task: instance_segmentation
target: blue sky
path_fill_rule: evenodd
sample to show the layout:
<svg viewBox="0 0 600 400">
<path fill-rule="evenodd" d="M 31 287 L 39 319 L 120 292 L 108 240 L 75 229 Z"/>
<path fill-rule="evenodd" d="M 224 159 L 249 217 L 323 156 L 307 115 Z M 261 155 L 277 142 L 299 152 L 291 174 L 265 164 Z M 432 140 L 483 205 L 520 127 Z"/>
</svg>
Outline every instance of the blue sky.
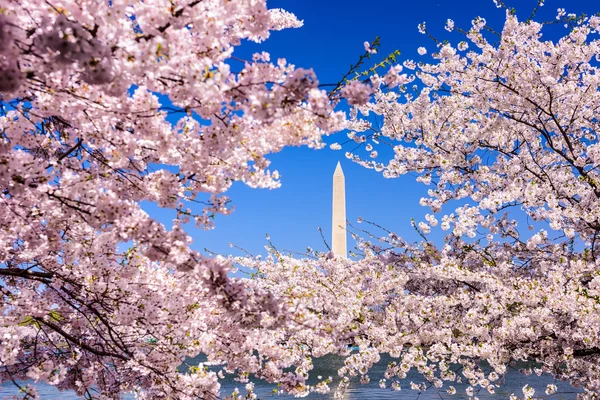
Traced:
<svg viewBox="0 0 600 400">
<path fill-rule="evenodd" d="M 277 248 L 303 252 L 307 246 L 321 250 L 326 250 L 317 228 L 321 227 L 326 238 L 330 242 L 331 228 L 331 195 L 332 175 L 337 162 L 341 161 L 346 178 L 347 217 L 352 224 L 360 217 L 380 224 L 412 241 L 417 241 L 418 237 L 410 225 L 410 218 L 421 221 L 428 210 L 417 203 L 426 193 L 427 187 L 416 182 L 414 176 L 406 175 L 396 179 L 385 179 L 377 172 L 360 167 L 343 157 L 347 147 L 340 151 L 325 149 L 318 151 L 302 148 L 289 148 L 270 157 L 272 168 L 281 172 L 282 188 L 275 190 L 256 190 L 237 182 L 228 193 L 237 210 L 229 216 L 217 216 L 215 230 L 204 232 L 190 225 L 187 230 L 194 239 L 193 247 L 199 250 L 206 248 L 221 254 L 240 254 L 227 245 L 231 242 L 255 254 L 264 254 L 265 234 L 269 234 Z M 377 36 L 381 37 L 382 45 L 380 54 L 387 54 L 397 49 L 401 52 L 400 61 L 407 59 L 424 59 L 417 54 L 417 48 L 424 45 L 431 53 L 436 46 L 430 39 L 418 33 L 417 25 L 424 21 L 436 37 L 458 43 L 461 34 L 445 32 L 444 27 L 446 19 L 452 18 L 458 27 L 469 27 L 471 19 L 482 15 L 496 30 L 502 30 L 504 11 L 496 8 L 492 0 L 422 0 L 418 1 L 386 0 L 357 1 L 349 0 L 268 0 L 269 8 L 283 8 L 296 14 L 305 23 L 302 28 L 276 32 L 262 45 L 245 44 L 234 54 L 246 58 L 254 51 L 269 51 L 272 59 L 283 58 L 300 67 L 314 69 L 321 83 L 336 83 L 363 51 L 363 41 L 371 41 Z M 596 1 L 586 0 L 557 1 L 547 0 L 540 10 L 538 20 L 553 20 L 558 7 L 565 8 L 567 12 L 592 14 L 600 10 Z M 536 4 L 535 0 L 507 0 L 505 4 L 516 9 L 519 20 L 527 19 Z M 169 212 L 150 207 L 151 215 L 167 222 L 173 216 Z M 326 138 L 327 143 L 342 142 L 347 138 L 343 132 Z M 443 235 L 438 229 L 432 231 L 432 238 L 438 242 Z M 558 28 L 554 27 L 546 33 L 551 37 L 556 34 Z M 350 239 L 349 250 L 354 245 Z"/>
</svg>

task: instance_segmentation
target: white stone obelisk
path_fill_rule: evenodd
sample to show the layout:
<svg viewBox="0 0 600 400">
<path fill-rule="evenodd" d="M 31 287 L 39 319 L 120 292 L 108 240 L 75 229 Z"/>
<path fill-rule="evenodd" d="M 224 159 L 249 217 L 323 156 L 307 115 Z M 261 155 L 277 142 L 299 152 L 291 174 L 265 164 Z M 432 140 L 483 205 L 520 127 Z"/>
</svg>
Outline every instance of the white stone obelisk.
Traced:
<svg viewBox="0 0 600 400">
<path fill-rule="evenodd" d="M 346 219 L 345 185 L 345 178 L 339 161 L 333 175 L 333 191 L 332 214 L 332 250 L 334 254 L 338 256 L 347 257 L 347 242 Z"/>
</svg>

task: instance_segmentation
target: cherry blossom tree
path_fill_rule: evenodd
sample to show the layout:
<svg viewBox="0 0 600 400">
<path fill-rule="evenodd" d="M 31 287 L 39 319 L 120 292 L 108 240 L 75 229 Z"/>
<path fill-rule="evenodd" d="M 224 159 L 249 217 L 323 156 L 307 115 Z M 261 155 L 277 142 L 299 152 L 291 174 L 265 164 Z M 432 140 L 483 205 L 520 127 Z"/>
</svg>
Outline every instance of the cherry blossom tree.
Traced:
<svg viewBox="0 0 600 400">
<path fill-rule="evenodd" d="M 353 107 L 349 121 L 333 109 L 328 94 L 319 89 L 314 73 L 258 53 L 250 61 L 233 57 L 234 48 L 246 40 L 264 41 L 272 30 L 302 25 L 284 10 L 268 10 L 260 0 L 31 1 L 1 0 L 0 5 L 0 236 L 0 289 L 2 293 L 0 335 L 0 380 L 15 382 L 25 398 L 36 398 L 35 387 L 21 384 L 25 380 L 43 381 L 86 397 L 118 398 L 128 390 L 143 398 L 219 398 L 219 378 L 234 372 L 242 381 L 252 376 L 279 384 L 280 390 L 297 395 L 330 391 L 330 377 L 308 384 L 314 358 L 333 353 L 346 357 L 336 389 L 341 394 L 355 375 L 364 383 L 380 378 L 380 386 L 399 390 L 408 371 L 415 368 L 424 379 L 409 386 L 420 391 L 432 386 L 455 394 L 457 384 L 468 382 L 467 396 L 483 389 L 493 393 L 514 361 L 530 362 L 524 373 L 548 373 L 584 388 L 584 397 L 597 398 L 600 388 L 600 274 L 597 262 L 600 200 L 597 152 L 599 17 L 576 17 L 559 10 L 558 22 L 567 24 L 567 33 L 557 42 L 541 39 L 542 24 L 507 13 L 505 28 L 495 38 L 482 18 L 475 19 L 463 42 L 419 49 L 421 57 L 434 57 L 433 63 L 406 61 L 380 76 L 376 68 L 333 89 Z M 211 258 L 194 251 L 183 227 L 193 220 L 199 227 L 210 228 L 214 214 L 231 212 L 225 192 L 237 180 L 254 187 L 277 187 L 278 176 L 265 157 L 293 144 L 322 148 L 321 136 L 345 128 L 362 149 L 347 156 L 392 178 L 411 172 L 432 189 L 420 203 L 432 210 L 416 227 L 424 242 L 412 245 L 392 232 L 361 239 L 355 261 L 320 252 L 306 259 L 291 258 L 272 248 L 269 258 Z M 142 210 L 145 201 L 177 212 L 172 227 L 166 227 Z M 178 370 L 187 358 L 200 354 L 225 365 L 217 374 L 200 365 Z M 368 373 L 384 352 L 395 358 L 381 378 Z M 252 279 L 233 279 L 228 274 L 234 263 L 255 270 Z M 442 247 L 430 242 L 427 234 L 438 226 L 449 232 Z M 527 385 L 518 396 L 532 398 L 537 393 Z M 367 55 L 375 54 L 376 46 L 365 43 Z M 201 203 L 197 213 L 191 203 Z"/>
<path fill-rule="evenodd" d="M 0 2 L 0 275 L 0 380 L 17 383 L 25 398 L 36 398 L 35 387 L 20 385 L 23 380 L 45 381 L 62 389 L 72 389 L 83 397 L 119 398 L 124 391 L 133 391 L 143 398 L 217 398 L 220 390 L 216 374 L 198 366 L 183 374 L 177 369 L 186 358 L 200 354 L 226 361 L 230 370 L 255 372 L 259 356 L 282 360 L 274 369 L 288 368 L 285 354 L 260 332 L 285 321 L 287 312 L 273 294 L 228 277 L 229 261 L 206 257 L 193 250 L 182 225 L 193 220 L 199 227 L 211 228 L 213 215 L 231 212 L 224 192 L 237 180 L 252 187 L 273 188 L 279 186 L 277 171 L 270 171 L 266 156 L 288 146 L 322 147 L 321 135 L 340 129 L 344 114 L 333 113 L 327 93 L 319 89 L 314 72 L 291 65 L 282 59 L 272 64 L 267 53 L 255 54 L 251 61 L 233 57 L 234 48 L 247 40 L 258 42 L 268 38 L 269 31 L 302 26 L 295 16 L 280 9 L 267 10 L 265 0 L 36 1 L 4 0 Z M 178 213 L 172 227 L 166 227 L 142 210 L 142 202 L 151 202 Z M 199 203 L 200 212 L 192 212 L 191 203 Z"/>
<path fill-rule="evenodd" d="M 554 42 L 541 36 L 545 25 L 529 20 L 521 21 L 508 9 L 504 28 L 496 36 L 483 18 L 476 18 L 462 43 L 434 42 L 433 62 L 408 60 L 392 67 L 382 76 L 373 73 L 368 80 L 356 79 L 341 90 L 353 107 L 348 134 L 353 149 L 347 157 L 392 179 L 410 172 L 431 189 L 421 203 L 432 211 L 415 226 L 424 242 L 412 245 L 388 230 L 382 236 L 361 232 L 358 260 L 338 259 L 330 253 L 316 253 L 314 259 L 293 259 L 274 250 L 267 260 L 247 258 L 237 262 L 260 272 L 255 285 L 273 293 L 287 294 L 307 326 L 288 338 L 291 343 L 305 343 L 308 357 L 334 353 L 347 356 L 337 390 L 343 392 L 352 376 L 359 376 L 363 384 L 374 378 L 384 387 L 399 388 L 408 371 L 414 368 L 423 376 L 422 382 L 410 382 L 411 388 L 420 391 L 432 387 L 456 393 L 456 383 L 467 384 L 466 393 L 469 397 L 481 389 L 494 393 L 515 361 L 527 363 L 524 374 L 547 373 L 583 389 L 582 398 L 598 398 L 600 391 L 600 240 L 599 104 L 600 16 L 578 17 L 560 11 L 556 21 L 566 25 L 566 34 Z M 369 369 L 387 352 L 393 359 L 383 377 L 369 376 Z M 438 227 L 449 232 L 441 247 L 429 241 L 429 233 Z M 542 394 L 527 385 L 515 396 L 529 398 Z M 327 380 L 304 390 L 320 390 L 329 385 Z M 555 393 L 557 385 L 549 384 L 545 394 Z M 358 352 L 349 353 L 348 346 L 359 346 Z M 429 35 L 424 23 L 419 30 Z M 451 20 L 445 28 L 455 30 Z M 426 47 L 418 52 L 425 58 Z"/>
</svg>

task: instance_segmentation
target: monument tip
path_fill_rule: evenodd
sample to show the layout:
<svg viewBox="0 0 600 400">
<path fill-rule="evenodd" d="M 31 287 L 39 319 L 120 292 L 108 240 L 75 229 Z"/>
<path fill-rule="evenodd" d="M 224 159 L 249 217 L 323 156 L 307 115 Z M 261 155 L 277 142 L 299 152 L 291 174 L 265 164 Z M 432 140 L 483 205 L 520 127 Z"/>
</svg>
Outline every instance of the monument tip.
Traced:
<svg viewBox="0 0 600 400">
<path fill-rule="evenodd" d="M 343 172 L 340 162 L 338 161 L 334 174 L 335 175 L 343 175 Z"/>
</svg>

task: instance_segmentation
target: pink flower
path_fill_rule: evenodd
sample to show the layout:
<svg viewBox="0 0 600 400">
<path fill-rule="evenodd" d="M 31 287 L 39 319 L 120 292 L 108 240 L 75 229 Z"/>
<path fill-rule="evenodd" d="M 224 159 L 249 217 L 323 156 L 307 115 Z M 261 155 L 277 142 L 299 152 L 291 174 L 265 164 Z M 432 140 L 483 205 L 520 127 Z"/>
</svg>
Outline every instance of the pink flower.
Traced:
<svg viewBox="0 0 600 400">
<path fill-rule="evenodd" d="M 372 48 L 369 42 L 367 41 L 364 42 L 364 47 L 365 51 L 366 51 L 370 54 L 375 54 L 377 53 L 377 49 Z"/>
<path fill-rule="evenodd" d="M 341 93 L 342 97 L 346 98 L 349 104 L 354 106 L 357 105 L 362 105 L 368 102 L 373 91 L 372 87 L 370 85 L 362 83 L 358 81 L 354 80 L 349 82 L 342 88 Z"/>
</svg>

